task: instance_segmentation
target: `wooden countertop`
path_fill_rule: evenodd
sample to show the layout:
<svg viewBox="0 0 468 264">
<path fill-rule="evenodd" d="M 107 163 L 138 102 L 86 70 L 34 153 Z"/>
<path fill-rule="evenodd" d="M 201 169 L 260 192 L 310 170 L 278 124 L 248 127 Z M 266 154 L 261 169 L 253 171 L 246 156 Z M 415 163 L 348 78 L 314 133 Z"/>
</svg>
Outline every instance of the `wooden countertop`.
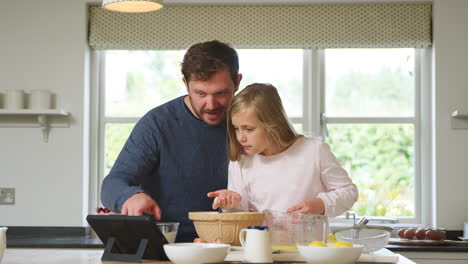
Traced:
<svg viewBox="0 0 468 264">
<path fill-rule="evenodd" d="M 7 248 L 2 263 L 13 264 L 24 264 L 28 263 L 41 264 L 97 264 L 101 263 L 108 264 L 123 264 L 123 262 L 101 262 L 101 257 L 104 249 L 55 249 L 51 248 L 43 249 L 13 248 Z M 415 264 L 404 256 L 399 255 L 399 259 L 398 264 Z M 238 254 L 242 253 L 239 251 L 231 251 L 226 259 L 236 259 Z M 166 261 L 144 261 L 144 263 L 161 264 L 169 264 L 172 262 Z M 381 250 L 386 251 L 391 252 L 386 249 Z M 364 264 L 364 262 L 358 262 Z"/>
</svg>

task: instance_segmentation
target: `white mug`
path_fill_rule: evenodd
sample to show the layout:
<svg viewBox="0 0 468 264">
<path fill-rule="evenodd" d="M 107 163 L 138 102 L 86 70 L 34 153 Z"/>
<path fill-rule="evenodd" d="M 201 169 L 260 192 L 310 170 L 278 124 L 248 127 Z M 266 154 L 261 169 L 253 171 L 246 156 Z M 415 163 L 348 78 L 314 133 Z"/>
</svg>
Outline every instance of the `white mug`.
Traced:
<svg viewBox="0 0 468 264">
<path fill-rule="evenodd" d="M 5 108 L 9 110 L 19 110 L 24 108 L 24 94 L 23 90 L 19 90 L 11 89 L 6 91 L 5 102 Z"/>
<path fill-rule="evenodd" d="M 30 103 L 29 105 L 30 109 L 39 110 L 43 110 L 50 109 L 51 107 L 51 93 L 47 90 L 31 90 L 30 95 Z"/>
<path fill-rule="evenodd" d="M 6 235 L 7 227 L 0 227 L 0 262 L 1 264 L 2 260 L 5 250 L 6 246 Z"/>
<path fill-rule="evenodd" d="M 252 226 L 247 229 L 242 229 L 239 234 L 239 239 L 244 251 L 244 261 L 249 262 L 263 262 L 272 263 L 272 250 L 270 240 L 270 235 L 268 230 L 266 226 Z"/>
</svg>

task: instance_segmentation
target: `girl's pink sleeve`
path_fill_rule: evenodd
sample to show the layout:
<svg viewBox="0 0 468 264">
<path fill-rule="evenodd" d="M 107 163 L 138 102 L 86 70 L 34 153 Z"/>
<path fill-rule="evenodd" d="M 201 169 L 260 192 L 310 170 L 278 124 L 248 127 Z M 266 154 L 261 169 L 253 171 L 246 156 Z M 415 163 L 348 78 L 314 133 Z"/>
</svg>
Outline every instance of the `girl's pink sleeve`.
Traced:
<svg viewBox="0 0 468 264">
<path fill-rule="evenodd" d="M 228 189 L 232 191 L 236 192 L 241 196 L 241 200 L 239 204 L 236 208 L 232 209 L 228 209 L 225 211 L 238 212 L 248 212 L 248 202 L 247 187 L 243 180 L 240 164 L 239 162 L 235 162 L 229 161 L 228 178 Z"/>
<path fill-rule="evenodd" d="M 334 155 L 331 151 L 329 145 L 323 142 L 319 147 L 319 151 L 318 155 L 320 160 L 319 164 L 321 173 L 321 180 L 324 187 L 325 191 L 318 194 L 317 197 L 323 200 L 325 205 L 325 215 L 327 216 L 334 217 L 340 215 L 351 208 L 358 199 L 358 190 L 356 185 L 352 181 L 347 172 L 343 169 Z"/>
</svg>

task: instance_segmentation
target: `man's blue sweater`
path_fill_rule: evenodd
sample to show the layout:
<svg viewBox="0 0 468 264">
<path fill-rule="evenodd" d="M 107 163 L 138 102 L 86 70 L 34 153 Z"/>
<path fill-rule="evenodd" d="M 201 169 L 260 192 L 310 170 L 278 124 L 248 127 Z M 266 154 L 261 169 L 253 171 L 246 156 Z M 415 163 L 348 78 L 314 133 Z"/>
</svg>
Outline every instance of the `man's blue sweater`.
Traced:
<svg viewBox="0 0 468 264">
<path fill-rule="evenodd" d="M 161 221 L 173 221 L 180 222 L 176 242 L 191 242 L 197 236 L 192 222 L 188 218 L 188 211 L 211 211 L 212 198 L 207 197 L 208 192 L 227 188 L 227 171 L 228 165 L 226 143 L 226 125 L 224 121 L 218 125 L 209 125 L 195 117 L 184 103 L 182 96 L 151 110 L 138 121 L 130 135 L 109 174 L 102 183 L 101 199 L 104 206 L 119 213 L 124 202 L 135 193 L 144 192 L 154 199 L 161 209 Z"/>
</svg>

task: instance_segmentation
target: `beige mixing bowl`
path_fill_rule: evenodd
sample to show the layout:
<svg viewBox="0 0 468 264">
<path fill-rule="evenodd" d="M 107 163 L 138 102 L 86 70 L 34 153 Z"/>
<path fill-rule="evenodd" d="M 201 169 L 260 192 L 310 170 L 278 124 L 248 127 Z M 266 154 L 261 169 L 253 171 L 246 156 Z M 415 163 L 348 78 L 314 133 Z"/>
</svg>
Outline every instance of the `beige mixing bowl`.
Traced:
<svg viewBox="0 0 468 264">
<path fill-rule="evenodd" d="M 227 243 L 236 246 L 240 246 L 239 237 L 239 231 L 250 226 L 255 226 L 262 225 L 264 218 L 264 214 L 256 212 L 225 212 L 221 213 L 217 212 L 189 212 L 189 219 L 193 221 L 197 233 L 200 238 L 208 242 L 212 242 L 216 239 L 220 238 L 223 243 Z"/>
</svg>

